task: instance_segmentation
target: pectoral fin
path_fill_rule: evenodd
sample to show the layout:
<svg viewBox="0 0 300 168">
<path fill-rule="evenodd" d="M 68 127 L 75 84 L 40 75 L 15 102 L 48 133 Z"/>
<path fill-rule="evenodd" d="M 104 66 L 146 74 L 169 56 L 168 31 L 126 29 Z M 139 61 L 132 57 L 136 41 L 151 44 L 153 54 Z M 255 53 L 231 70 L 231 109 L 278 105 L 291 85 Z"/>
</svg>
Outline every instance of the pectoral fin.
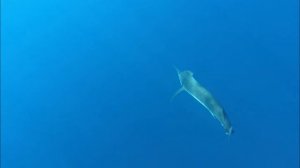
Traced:
<svg viewBox="0 0 300 168">
<path fill-rule="evenodd" d="M 172 100 L 180 93 L 185 90 L 184 87 L 181 87 L 181 88 L 177 90 L 173 96 L 171 97 L 170 101 L 174 101 Z"/>
</svg>

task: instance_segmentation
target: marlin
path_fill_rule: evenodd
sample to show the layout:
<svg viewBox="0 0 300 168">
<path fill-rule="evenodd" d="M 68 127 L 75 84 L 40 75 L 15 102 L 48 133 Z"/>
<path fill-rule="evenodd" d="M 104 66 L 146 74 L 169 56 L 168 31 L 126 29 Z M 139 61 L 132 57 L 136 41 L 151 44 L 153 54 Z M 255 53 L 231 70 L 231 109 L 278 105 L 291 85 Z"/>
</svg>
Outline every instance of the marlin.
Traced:
<svg viewBox="0 0 300 168">
<path fill-rule="evenodd" d="M 176 70 L 179 78 L 180 83 L 182 87 L 175 93 L 172 99 L 178 94 L 183 91 L 185 91 L 189 94 L 194 98 L 208 110 L 212 116 L 220 122 L 225 131 L 226 136 L 227 135 L 231 135 L 233 133 L 233 129 L 231 123 L 228 118 L 227 115 L 222 107 L 216 100 L 210 92 L 197 82 L 197 81 L 193 76 L 193 72 L 192 72 L 188 70 L 184 71 L 180 71 L 175 67 Z"/>
</svg>

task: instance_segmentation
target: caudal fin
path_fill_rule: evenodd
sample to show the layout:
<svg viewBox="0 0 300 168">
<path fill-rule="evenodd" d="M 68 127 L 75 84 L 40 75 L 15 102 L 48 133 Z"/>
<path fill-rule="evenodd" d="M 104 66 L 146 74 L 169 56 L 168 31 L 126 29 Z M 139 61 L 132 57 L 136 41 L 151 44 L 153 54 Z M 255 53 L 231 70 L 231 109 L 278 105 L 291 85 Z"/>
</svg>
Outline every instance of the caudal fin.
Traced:
<svg viewBox="0 0 300 168">
<path fill-rule="evenodd" d="M 230 136 L 230 135 L 234 133 L 234 131 L 232 127 L 231 127 L 227 130 L 226 131 L 226 135 Z"/>
</svg>

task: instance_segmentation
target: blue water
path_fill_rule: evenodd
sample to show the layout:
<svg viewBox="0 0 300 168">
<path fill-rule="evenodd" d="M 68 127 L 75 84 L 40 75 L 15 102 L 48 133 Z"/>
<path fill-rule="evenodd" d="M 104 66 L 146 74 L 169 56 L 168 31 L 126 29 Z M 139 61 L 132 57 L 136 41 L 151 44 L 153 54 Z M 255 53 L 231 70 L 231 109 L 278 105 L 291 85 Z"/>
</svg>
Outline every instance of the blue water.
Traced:
<svg viewBox="0 0 300 168">
<path fill-rule="evenodd" d="M 216 0 L 209 1 L 165 0 L 142 1 L 138 0 L 91 0 L 81 1 L 53 0 L 3 0 L 1 8 L 2 20 L 1 41 L 1 168 L 167 168 L 219 168 L 299 168 L 299 2 L 295 0 L 260 0 L 244 1 L 230 0 L 226 1 Z M 192 70 L 195 78 L 212 93 L 225 109 L 236 132 L 230 137 L 225 135 L 222 127 L 205 109 L 186 93 L 181 93 L 170 103 L 170 99 L 180 85 L 174 66 L 182 70 Z"/>
</svg>

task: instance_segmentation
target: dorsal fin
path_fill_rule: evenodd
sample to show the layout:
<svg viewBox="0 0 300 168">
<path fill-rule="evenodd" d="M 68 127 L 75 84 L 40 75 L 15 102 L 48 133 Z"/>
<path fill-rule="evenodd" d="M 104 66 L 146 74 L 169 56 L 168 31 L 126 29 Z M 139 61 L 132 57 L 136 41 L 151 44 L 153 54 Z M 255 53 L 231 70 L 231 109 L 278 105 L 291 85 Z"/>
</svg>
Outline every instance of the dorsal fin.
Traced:
<svg viewBox="0 0 300 168">
<path fill-rule="evenodd" d="M 180 71 L 175 65 L 173 65 L 178 75 L 179 75 Z"/>
</svg>

